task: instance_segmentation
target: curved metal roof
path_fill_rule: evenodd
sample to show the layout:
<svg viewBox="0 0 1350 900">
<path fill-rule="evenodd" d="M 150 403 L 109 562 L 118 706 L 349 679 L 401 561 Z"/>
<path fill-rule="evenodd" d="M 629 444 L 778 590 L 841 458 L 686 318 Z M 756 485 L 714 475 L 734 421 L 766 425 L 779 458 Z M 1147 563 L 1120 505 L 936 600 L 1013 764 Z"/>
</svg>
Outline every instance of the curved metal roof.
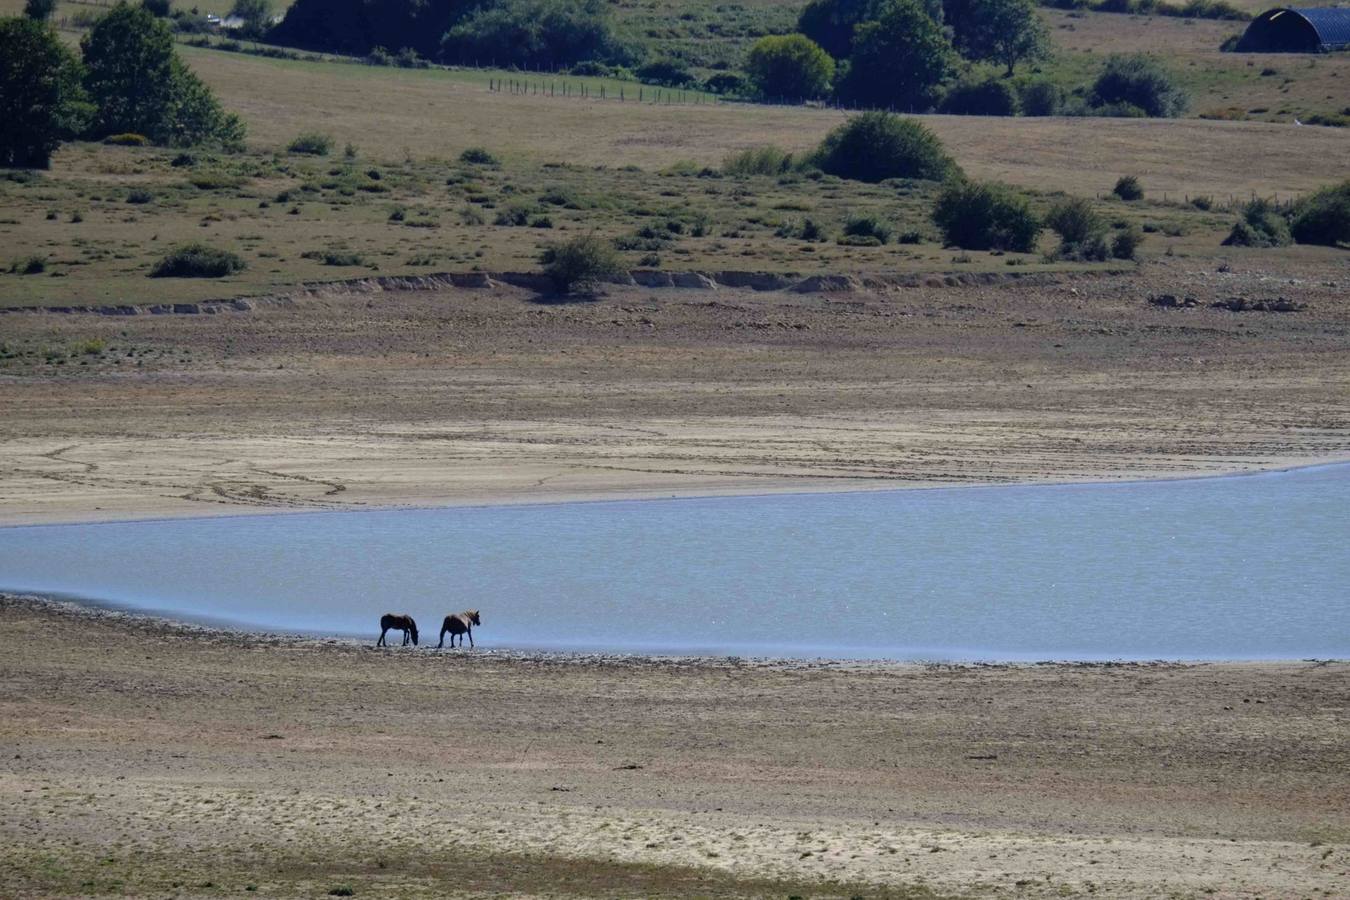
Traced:
<svg viewBox="0 0 1350 900">
<path fill-rule="evenodd" d="M 1278 8 L 1267 11 L 1254 19 L 1247 31 L 1254 39 L 1257 32 L 1270 28 L 1277 19 L 1287 15 L 1303 20 L 1316 35 L 1317 50 L 1327 51 L 1350 48 L 1350 8 Z M 1263 47 L 1263 49 L 1280 49 L 1276 47 Z"/>
</svg>

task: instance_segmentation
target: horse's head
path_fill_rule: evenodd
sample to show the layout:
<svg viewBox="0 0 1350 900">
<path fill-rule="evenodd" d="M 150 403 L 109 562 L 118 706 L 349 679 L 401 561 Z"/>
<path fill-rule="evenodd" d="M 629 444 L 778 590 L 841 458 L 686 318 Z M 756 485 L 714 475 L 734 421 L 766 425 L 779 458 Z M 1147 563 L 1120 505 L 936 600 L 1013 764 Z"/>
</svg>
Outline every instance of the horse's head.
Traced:
<svg viewBox="0 0 1350 900">
<path fill-rule="evenodd" d="M 418 630 L 415 621 L 409 617 L 409 629 L 412 642 L 415 647 L 418 643 Z"/>
<path fill-rule="evenodd" d="M 481 622 L 478 610 L 470 610 L 465 613 L 474 626 L 480 626 Z"/>
</svg>

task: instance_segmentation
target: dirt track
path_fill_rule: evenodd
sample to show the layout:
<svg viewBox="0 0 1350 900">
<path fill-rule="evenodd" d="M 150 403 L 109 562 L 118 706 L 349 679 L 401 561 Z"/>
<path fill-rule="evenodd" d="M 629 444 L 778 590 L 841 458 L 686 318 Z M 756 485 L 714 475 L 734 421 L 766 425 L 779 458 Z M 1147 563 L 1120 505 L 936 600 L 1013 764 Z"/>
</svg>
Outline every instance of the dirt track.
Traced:
<svg viewBox="0 0 1350 900">
<path fill-rule="evenodd" d="M 11 347 L 67 346 L 102 336 L 109 349 L 56 366 L 12 361 L 0 369 L 0 521 L 11 523 L 397 504 L 524 501 L 589 497 L 893 487 L 920 484 L 1137 478 L 1231 472 L 1350 458 L 1350 302 L 1332 270 L 1296 280 L 1276 271 L 1193 271 L 1180 260 L 1152 263 L 1140 273 L 1036 283 L 823 293 L 617 288 L 595 303 L 554 304 L 515 288 L 337 295 L 215 316 L 8 315 L 1 324 Z M 1232 295 L 1260 299 L 1279 295 L 1307 305 L 1303 312 L 1232 312 L 1207 306 Z M 1197 298 L 1195 309 L 1161 309 L 1146 300 L 1160 291 Z"/>
<path fill-rule="evenodd" d="M 515 895 L 894 895 L 1065 896 L 1342 896 L 1350 868 L 1350 668 L 1344 663 L 932 667 L 783 665 L 405 650 L 203 631 L 4 597 L 0 617 L 7 647 L 0 670 L 0 895 L 113 892 L 207 896 L 255 885 L 263 896 L 315 896 L 349 883 L 358 896 L 511 892 Z"/>
</svg>

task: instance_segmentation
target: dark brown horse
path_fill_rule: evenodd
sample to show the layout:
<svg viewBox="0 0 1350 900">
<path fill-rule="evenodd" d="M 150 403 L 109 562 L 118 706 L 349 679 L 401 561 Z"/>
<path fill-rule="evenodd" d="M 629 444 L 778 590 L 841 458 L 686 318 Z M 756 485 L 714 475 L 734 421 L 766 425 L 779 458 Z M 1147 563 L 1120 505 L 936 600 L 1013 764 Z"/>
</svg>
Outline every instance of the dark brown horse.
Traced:
<svg viewBox="0 0 1350 900">
<path fill-rule="evenodd" d="M 474 645 L 471 628 L 476 625 L 481 625 L 479 610 L 469 610 L 446 616 L 443 622 L 438 647 L 442 646 L 446 632 L 451 635 L 451 646 L 455 647 L 455 637 L 459 635 L 461 648 L 464 635 L 468 635 L 472 649 Z"/>
<path fill-rule="evenodd" d="M 403 634 L 403 645 L 406 646 L 410 640 L 415 647 L 418 643 L 418 630 L 414 619 L 409 615 L 387 613 L 380 618 L 381 634 L 376 646 L 387 646 L 385 639 L 386 633 L 390 630 L 401 630 Z"/>
</svg>

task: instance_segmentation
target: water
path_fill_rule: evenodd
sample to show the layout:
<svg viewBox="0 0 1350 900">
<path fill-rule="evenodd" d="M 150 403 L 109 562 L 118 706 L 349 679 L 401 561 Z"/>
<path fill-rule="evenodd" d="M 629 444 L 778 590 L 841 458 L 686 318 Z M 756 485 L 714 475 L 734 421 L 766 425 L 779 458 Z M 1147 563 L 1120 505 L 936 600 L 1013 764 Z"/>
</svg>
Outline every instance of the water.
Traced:
<svg viewBox="0 0 1350 900">
<path fill-rule="evenodd" d="M 335 513 L 0 529 L 0 587 L 71 594 L 123 606 L 278 630 L 373 636 L 384 611 L 410 611 L 433 645 L 444 613 L 479 607 L 485 624 L 476 633 L 480 646 L 785 656 L 917 659 L 1230 659 L 1350 657 L 1350 465 L 1244 477 L 1109 485 L 995 487 L 886 492 Z"/>
</svg>

